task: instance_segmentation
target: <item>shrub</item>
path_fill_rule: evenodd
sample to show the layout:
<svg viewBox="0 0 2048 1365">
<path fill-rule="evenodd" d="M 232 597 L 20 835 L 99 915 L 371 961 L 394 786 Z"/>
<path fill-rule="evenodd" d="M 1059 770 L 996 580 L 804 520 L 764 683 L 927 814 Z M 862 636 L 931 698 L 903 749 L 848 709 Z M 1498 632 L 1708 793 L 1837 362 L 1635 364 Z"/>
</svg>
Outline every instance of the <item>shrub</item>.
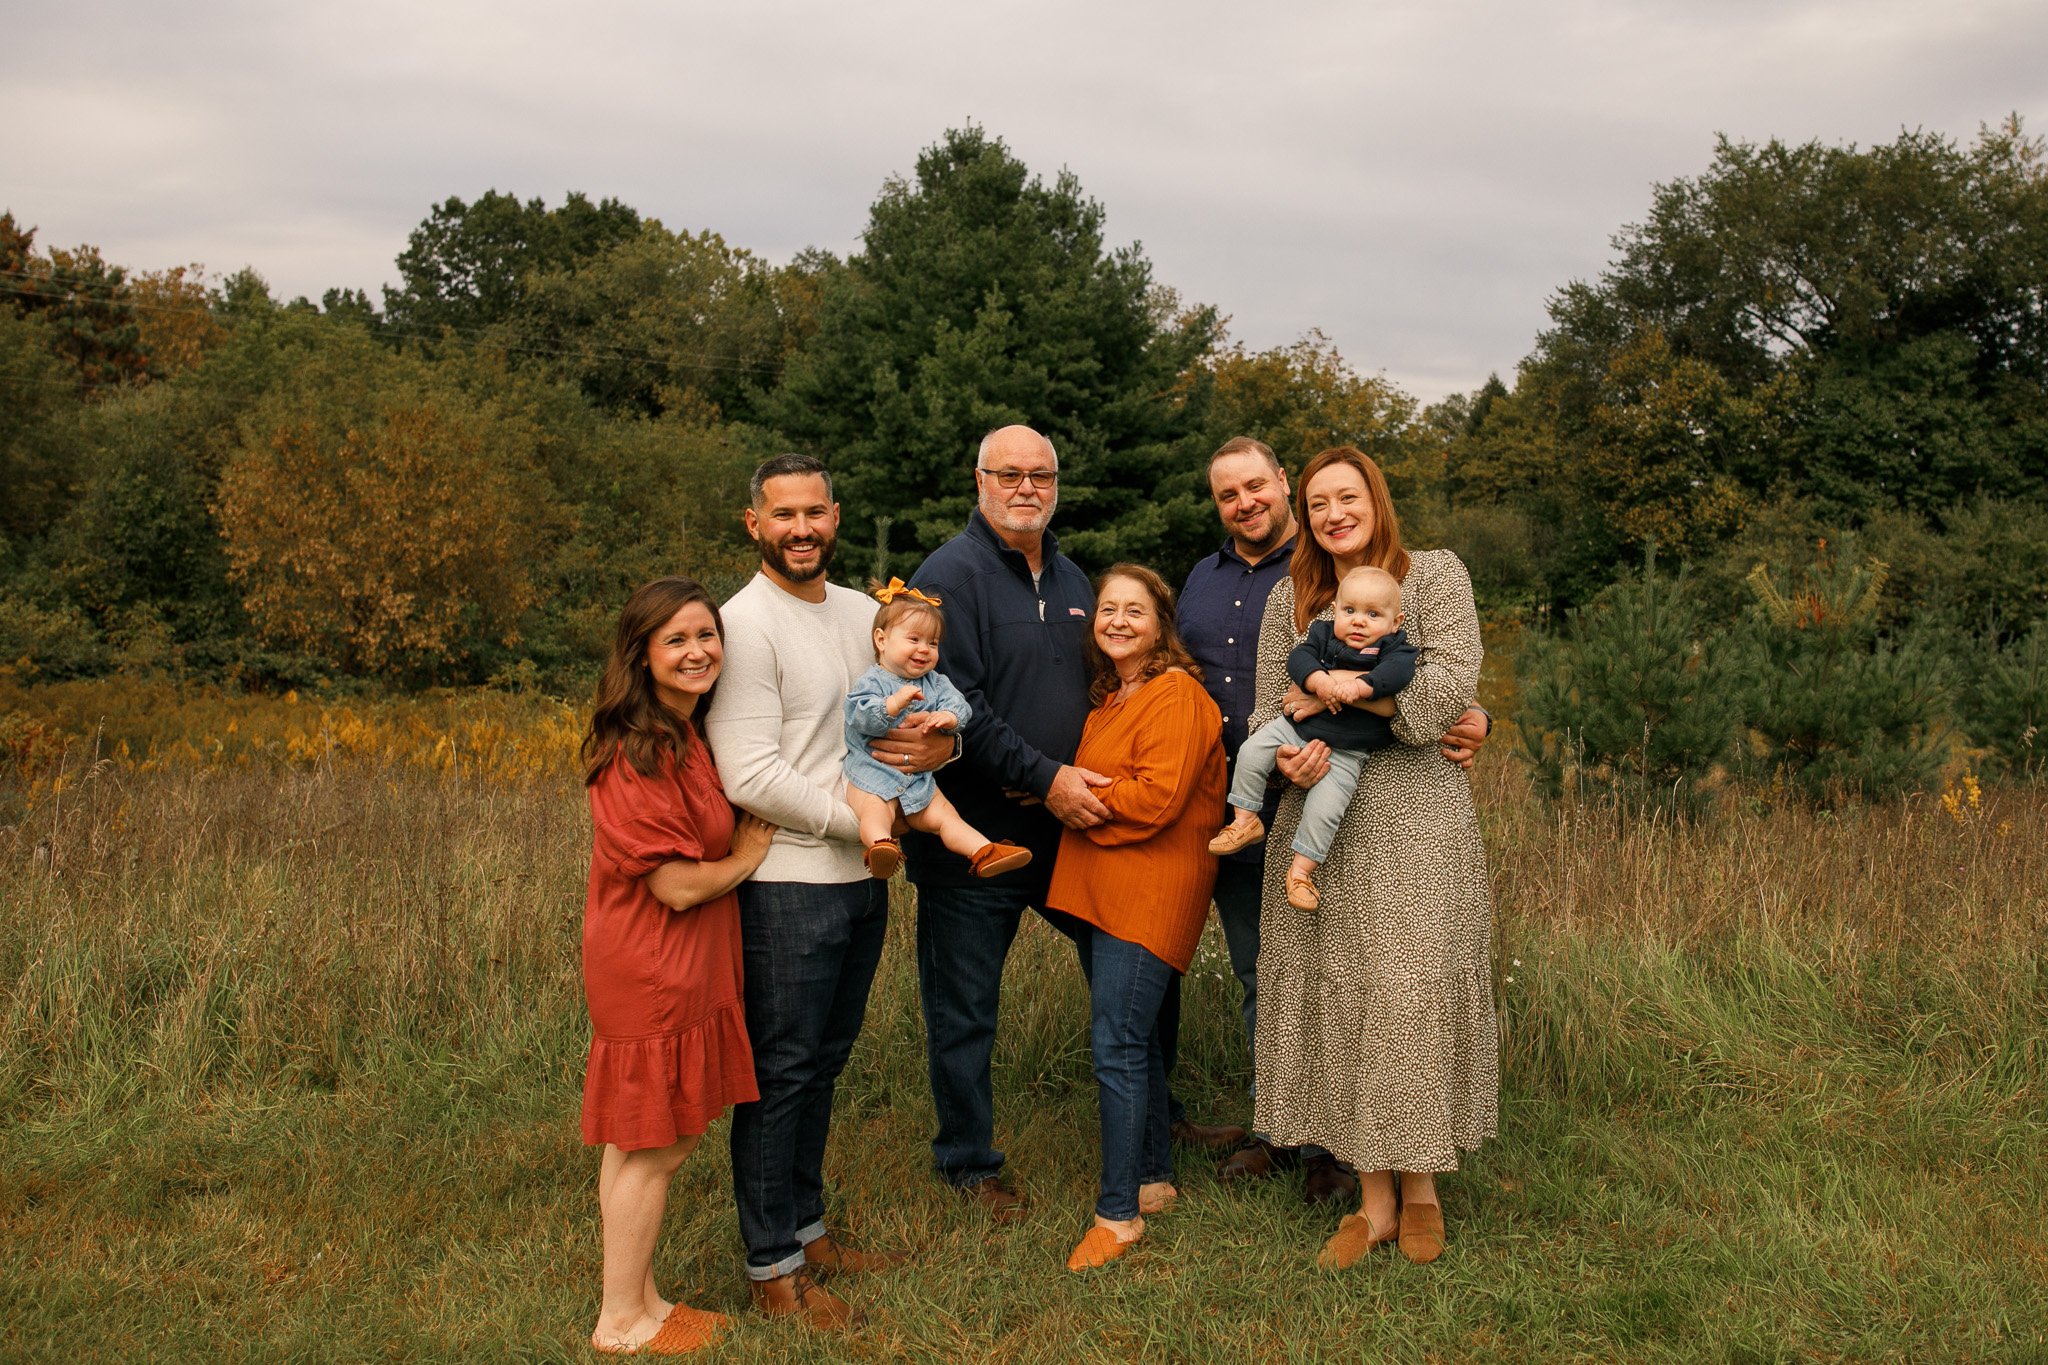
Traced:
<svg viewBox="0 0 2048 1365">
<path fill-rule="evenodd" d="M 1554 792 L 1585 783 L 1635 804 L 1690 806 L 1696 804 L 1706 780 L 1728 753 L 1740 715 L 1740 695 L 1727 665 L 1726 653 L 1686 578 L 1659 579 L 1652 559 L 1643 572 L 1613 584 L 1572 617 L 1562 634 L 1532 637 L 1522 654 L 1519 719 L 1524 748 L 1544 784 Z"/>
<path fill-rule="evenodd" d="M 2012 771 L 2035 777 L 2048 770 L 2048 708 L 2048 623 L 2036 625 L 2026 636 L 2000 650 L 1985 642 L 1984 655 L 1961 694 L 1963 724 L 1976 745 L 1992 750 Z"/>
<path fill-rule="evenodd" d="M 1478 607 L 1488 614 L 1528 612 L 1551 595 L 1545 567 L 1554 555 L 1555 529 L 1549 523 L 1522 510 L 1505 506 L 1460 506 L 1441 516 L 1441 544 L 1456 551 L 1470 573 Z"/>
<path fill-rule="evenodd" d="M 1758 565 L 1749 579 L 1758 604 L 1739 646 L 1729 652 L 1741 666 L 1750 767 L 1768 780 L 1789 785 L 1811 799 L 1826 801 L 1846 795 L 1881 797 L 1922 789 L 1935 780 L 1946 757 L 1945 659 L 1930 630 L 1910 631 L 1894 641 L 1881 637 L 1877 627 L 1888 573 L 1879 560 L 1858 564 L 1823 560 L 1788 593 L 1780 589 L 1765 566 Z"/>
<path fill-rule="evenodd" d="M 109 654 L 99 633 L 82 612 L 66 603 L 49 609 L 14 595 L 0 593 L 0 672 L 28 678 L 59 679 L 85 676 L 105 671 L 109 663 Z"/>
</svg>

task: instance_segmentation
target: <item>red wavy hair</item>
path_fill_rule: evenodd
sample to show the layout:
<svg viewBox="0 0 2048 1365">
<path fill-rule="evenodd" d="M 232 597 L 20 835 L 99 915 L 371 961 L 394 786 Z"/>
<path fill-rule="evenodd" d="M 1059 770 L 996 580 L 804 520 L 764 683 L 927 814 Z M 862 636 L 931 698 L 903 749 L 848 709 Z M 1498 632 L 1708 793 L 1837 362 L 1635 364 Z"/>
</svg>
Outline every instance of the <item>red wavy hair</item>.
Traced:
<svg viewBox="0 0 2048 1365">
<path fill-rule="evenodd" d="M 1295 630 L 1300 634 L 1334 600 L 1338 578 L 1334 556 L 1320 545 L 1309 526 L 1308 489 L 1315 476 L 1333 464 L 1348 464 L 1358 471 L 1364 480 L 1374 521 L 1361 563 L 1383 569 L 1399 581 L 1405 579 L 1411 561 L 1402 543 L 1398 521 L 1384 475 L 1376 462 L 1355 447 L 1343 446 L 1323 450 L 1308 462 L 1295 485 L 1296 520 L 1300 530 L 1290 564 L 1295 596 Z"/>
</svg>

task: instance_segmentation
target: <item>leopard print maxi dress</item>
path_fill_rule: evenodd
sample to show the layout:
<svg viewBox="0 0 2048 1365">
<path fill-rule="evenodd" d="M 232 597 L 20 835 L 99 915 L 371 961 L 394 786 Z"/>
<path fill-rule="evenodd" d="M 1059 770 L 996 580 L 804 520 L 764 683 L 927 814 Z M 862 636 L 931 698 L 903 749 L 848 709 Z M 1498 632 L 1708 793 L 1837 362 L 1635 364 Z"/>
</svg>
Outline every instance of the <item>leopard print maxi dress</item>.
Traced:
<svg viewBox="0 0 2048 1365">
<path fill-rule="evenodd" d="M 1257 976 L 1256 1117 L 1259 1129 L 1278 1145 L 1318 1144 L 1362 1170 L 1455 1171 L 1460 1150 L 1473 1150 L 1497 1128 L 1498 1046 L 1490 967 L 1491 895 L 1468 776 L 1438 754 L 1438 741 L 1474 698 L 1483 649 L 1468 573 L 1454 552 L 1415 552 L 1403 588 L 1407 634 L 1420 651 L 1414 679 L 1397 697 L 1396 745 L 1369 756 L 1330 853 L 1316 875 L 1322 901 L 1318 913 L 1297 912 L 1287 903 L 1284 881 L 1304 793 L 1288 789 L 1268 837 Z M 1276 715 L 1288 681 L 1286 655 L 1303 636 L 1293 629 L 1294 584 L 1283 578 L 1269 596 L 1261 627 L 1253 728 Z"/>
</svg>

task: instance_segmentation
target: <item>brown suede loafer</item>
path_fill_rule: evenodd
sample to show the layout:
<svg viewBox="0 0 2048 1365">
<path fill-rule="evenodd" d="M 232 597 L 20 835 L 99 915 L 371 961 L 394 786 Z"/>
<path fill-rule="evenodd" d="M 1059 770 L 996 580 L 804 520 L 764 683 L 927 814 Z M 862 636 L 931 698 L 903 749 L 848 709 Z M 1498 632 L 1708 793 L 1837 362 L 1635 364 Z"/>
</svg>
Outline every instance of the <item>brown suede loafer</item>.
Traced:
<svg viewBox="0 0 2048 1365">
<path fill-rule="evenodd" d="M 797 1317 L 815 1330 L 846 1331 L 860 1328 L 866 1319 L 862 1312 L 822 1287 L 813 1266 L 803 1265 L 788 1274 L 768 1280 L 749 1280 L 751 1301 L 757 1310 L 770 1317 Z"/>
<path fill-rule="evenodd" d="M 1234 853 L 1264 838 L 1266 832 L 1262 822 L 1255 814 L 1246 821 L 1234 820 L 1213 837 L 1207 847 L 1209 853 L 1219 856 L 1223 856 Z"/>
<path fill-rule="evenodd" d="M 1393 1226 L 1381 1231 L 1364 1215 L 1350 1214 L 1342 1218 L 1337 1232 L 1326 1243 L 1316 1261 L 1317 1268 L 1325 1270 L 1347 1270 L 1375 1247 L 1395 1239 L 1397 1232 Z"/>
<path fill-rule="evenodd" d="M 1439 1258 L 1445 1249 L 1445 1229 L 1440 1205 L 1433 1203 L 1403 1203 L 1400 1211 L 1398 1247 L 1404 1257 L 1415 1264 L 1427 1264 Z"/>
<path fill-rule="evenodd" d="M 900 845 L 893 839 L 885 838 L 868 847 L 864 855 L 864 864 L 872 877 L 883 880 L 891 879 L 902 861 Z"/>
<path fill-rule="evenodd" d="M 990 878 L 1020 869 L 1031 862 L 1033 856 L 1030 850 L 1008 842 L 991 842 L 977 851 L 970 860 L 970 870 L 976 878 Z"/>
</svg>

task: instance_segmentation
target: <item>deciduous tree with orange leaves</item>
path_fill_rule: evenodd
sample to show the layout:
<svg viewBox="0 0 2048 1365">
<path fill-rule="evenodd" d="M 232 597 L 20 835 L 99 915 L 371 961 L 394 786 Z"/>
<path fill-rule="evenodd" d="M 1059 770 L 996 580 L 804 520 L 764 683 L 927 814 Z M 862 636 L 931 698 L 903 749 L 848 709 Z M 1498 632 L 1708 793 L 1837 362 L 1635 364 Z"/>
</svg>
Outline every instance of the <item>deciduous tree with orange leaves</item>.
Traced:
<svg viewBox="0 0 2048 1365">
<path fill-rule="evenodd" d="M 531 438 L 520 423 L 433 391 L 403 386 L 375 394 L 367 413 L 338 425 L 317 410 L 251 425 L 252 437 L 223 470 L 216 506 L 231 566 L 252 623 L 267 644 L 306 655 L 345 674 L 419 680 L 457 673 L 476 650 L 516 643 L 519 616 L 535 599 L 528 563 L 544 504 L 523 457 Z"/>
</svg>

